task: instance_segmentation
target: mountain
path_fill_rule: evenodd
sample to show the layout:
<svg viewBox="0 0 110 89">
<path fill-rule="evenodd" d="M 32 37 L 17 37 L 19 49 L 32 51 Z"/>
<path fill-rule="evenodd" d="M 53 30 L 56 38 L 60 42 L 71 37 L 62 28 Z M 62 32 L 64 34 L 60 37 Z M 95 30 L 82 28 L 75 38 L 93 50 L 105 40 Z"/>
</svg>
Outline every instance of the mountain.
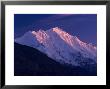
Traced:
<svg viewBox="0 0 110 89">
<path fill-rule="evenodd" d="M 14 43 L 14 51 L 15 49 L 14 54 L 14 76 L 95 76 L 97 75 L 96 70 L 97 72 L 96 68 L 96 64 L 94 67 L 93 65 L 91 69 L 90 69 L 86 67 L 87 68 L 83 68 L 78 66 L 72 66 L 64 64 L 62 64 L 58 62 L 57 62 L 49 57 L 45 54 L 36 49 L 35 48 L 24 45 L 18 44 L 19 43 Z"/>
<path fill-rule="evenodd" d="M 90 69 L 91 68 L 94 66 L 96 66 L 97 62 L 97 51 L 96 46 L 95 48 L 92 44 L 88 44 L 84 42 L 83 42 L 80 40 L 75 36 L 73 36 L 68 33 L 57 27 L 50 29 L 46 31 L 42 30 L 36 31 L 31 31 L 27 32 L 22 36 L 18 38 L 15 39 L 15 42 L 19 44 L 27 46 L 32 47 L 47 55 L 52 60 L 57 62 L 61 64 L 63 64 L 80 67 L 84 68 L 86 67 Z"/>
</svg>

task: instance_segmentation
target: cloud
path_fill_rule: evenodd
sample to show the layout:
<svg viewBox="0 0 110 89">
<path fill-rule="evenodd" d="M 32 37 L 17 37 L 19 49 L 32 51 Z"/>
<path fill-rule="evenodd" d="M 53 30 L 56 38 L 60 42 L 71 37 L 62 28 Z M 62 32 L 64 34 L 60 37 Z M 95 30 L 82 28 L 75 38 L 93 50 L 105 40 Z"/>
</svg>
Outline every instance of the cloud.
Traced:
<svg viewBox="0 0 110 89">
<path fill-rule="evenodd" d="M 56 14 L 45 18 L 38 21 L 37 22 L 45 23 L 50 22 L 52 22 L 63 18 L 69 16 L 73 14 Z"/>
</svg>

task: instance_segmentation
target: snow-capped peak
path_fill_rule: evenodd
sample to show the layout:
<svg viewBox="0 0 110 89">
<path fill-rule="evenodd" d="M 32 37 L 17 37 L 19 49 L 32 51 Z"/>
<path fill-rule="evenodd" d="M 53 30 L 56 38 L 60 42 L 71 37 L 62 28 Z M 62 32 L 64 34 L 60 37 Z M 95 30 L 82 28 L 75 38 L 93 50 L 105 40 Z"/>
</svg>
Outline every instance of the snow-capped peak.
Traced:
<svg viewBox="0 0 110 89">
<path fill-rule="evenodd" d="M 46 54 L 54 60 L 58 61 L 58 62 L 70 64 L 78 66 L 80 65 L 80 63 L 75 61 L 77 59 L 81 61 L 92 59 L 96 62 L 96 58 L 97 52 L 96 47 L 95 47 L 90 44 L 85 43 L 80 40 L 75 36 L 73 36 L 68 33 L 57 27 L 56 27 L 54 28 L 53 28 L 49 30 L 45 31 L 40 29 L 39 31 L 30 31 L 24 34 L 22 37 L 15 39 L 15 43 L 16 41 L 17 43 L 33 47 L 37 49 Z M 81 56 L 81 58 L 78 57 Z"/>
<path fill-rule="evenodd" d="M 53 28 L 53 31 L 57 33 L 60 37 L 62 39 L 67 43 L 72 46 L 72 36 L 68 34 L 68 33 L 57 27 Z"/>
<path fill-rule="evenodd" d="M 32 31 L 32 34 L 36 36 L 37 40 L 41 43 L 45 42 L 48 38 L 49 37 L 46 33 L 45 31 L 41 30 L 40 30 L 36 32 L 34 31 Z"/>
</svg>

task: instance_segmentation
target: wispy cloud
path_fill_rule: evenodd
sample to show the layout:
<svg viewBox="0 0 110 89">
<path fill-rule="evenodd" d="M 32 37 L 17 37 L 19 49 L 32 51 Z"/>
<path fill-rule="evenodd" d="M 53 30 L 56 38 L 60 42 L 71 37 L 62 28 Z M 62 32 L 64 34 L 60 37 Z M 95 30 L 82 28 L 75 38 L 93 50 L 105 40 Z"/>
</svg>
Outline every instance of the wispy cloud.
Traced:
<svg viewBox="0 0 110 89">
<path fill-rule="evenodd" d="M 47 23 L 45 22 L 50 22 L 61 19 L 68 16 L 73 15 L 71 14 L 55 14 L 57 15 L 53 15 L 49 17 L 47 17 L 36 22 Z"/>
</svg>

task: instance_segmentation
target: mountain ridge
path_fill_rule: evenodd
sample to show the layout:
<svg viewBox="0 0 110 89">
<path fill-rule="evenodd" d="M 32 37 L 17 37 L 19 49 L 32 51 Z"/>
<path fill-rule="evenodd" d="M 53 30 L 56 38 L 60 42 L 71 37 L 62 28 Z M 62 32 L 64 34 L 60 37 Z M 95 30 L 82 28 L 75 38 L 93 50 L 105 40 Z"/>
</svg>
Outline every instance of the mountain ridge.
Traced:
<svg viewBox="0 0 110 89">
<path fill-rule="evenodd" d="M 30 31 L 24 34 L 22 37 L 15 39 L 15 42 L 20 44 L 29 46 L 39 50 L 40 51 L 46 54 L 47 54 L 47 56 L 58 62 L 63 63 L 64 63 L 72 65 L 79 66 L 83 65 L 81 63 L 82 62 L 86 60 L 88 60 L 89 62 L 90 59 L 94 61 L 93 63 L 95 64 L 97 60 L 96 61 L 97 54 L 96 49 L 97 51 L 96 47 L 95 47 L 90 44 L 85 43 L 81 41 L 75 36 L 73 36 L 68 33 L 57 27 L 50 29 L 46 31 L 42 30 L 36 31 L 38 32 L 34 31 Z M 80 54 L 81 58 L 80 56 L 78 60 L 80 60 L 77 62 L 75 61 Z M 79 62 L 80 61 L 80 64 Z"/>
<path fill-rule="evenodd" d="M 53 60 L 45 54 L 36 49 L 35 48 L 24 45 L 18 44 L 19 43 L 14 43 L 14 47 L 15 51 L 14 56 L 14 76 L 95 76 L 97 75 L 95 66 L 92 66 L 92 70 L 88 67 L 89 68 L 73 66 L 69 65 L 61 64 L 60 63 L 55 61 L 56 60 Z"/>
</svg>

